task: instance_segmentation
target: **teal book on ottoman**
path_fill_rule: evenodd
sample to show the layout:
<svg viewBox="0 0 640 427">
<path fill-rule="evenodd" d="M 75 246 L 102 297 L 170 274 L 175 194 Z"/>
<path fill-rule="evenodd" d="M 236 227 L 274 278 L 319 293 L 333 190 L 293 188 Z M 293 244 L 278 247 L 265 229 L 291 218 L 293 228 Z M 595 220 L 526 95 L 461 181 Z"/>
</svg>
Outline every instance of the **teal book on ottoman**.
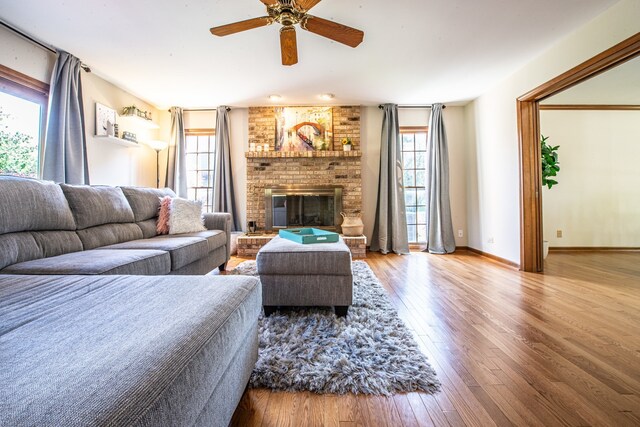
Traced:
<svg viewBox="0 0 640 427">
<path fill-rule="evenodd" d="M 333 243 L 337 242 L 339 237 L 338 233 L 314 228 L 302 228 L 298 229 L 285 229 L 279 230 L 279 236 L 297 243 L 303 244 L 322 243 Z"/>
</svg>

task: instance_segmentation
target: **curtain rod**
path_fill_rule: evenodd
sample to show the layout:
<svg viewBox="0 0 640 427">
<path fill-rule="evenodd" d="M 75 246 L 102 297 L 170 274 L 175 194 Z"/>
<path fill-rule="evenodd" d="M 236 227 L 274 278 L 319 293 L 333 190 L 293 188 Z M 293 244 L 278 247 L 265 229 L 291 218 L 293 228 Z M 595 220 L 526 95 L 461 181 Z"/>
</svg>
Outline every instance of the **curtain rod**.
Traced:
<svg viewBox="0 0 640 427">
<path fill-rule="evenodd" d="M 24 32 L 0 19 L 0 24 L 17 35 L 37 46 L 38 46 L 55 54 L 57 54 L 57 49 L 40 41 Z M 81 68 L 88 73 L 92 72 L 89 66 L 81 62 Z"/>
<path fill-rule="evenodd" d="M 202 112 L 213 111 L 217 111 L 217 108 L 202 108 L 200 109 L 183 109 L 183 112 Z M 232 111 L 230 107 L 226 107 L 227 112 L 228 111 Z M 169 110 L 168 110 L 169 112 L 171 111 Z"/>
<path fill-rule="evenodd" d="M 432 105 L 398 105 L 398 108 L 401 109 L 431 109 L 432 107 Z M 383 105 L 381 105 L 377 106 L 381 109 L 383 108 Z M 443 105 L 443 109 L 446 108 L 446 105 Z"/>
</svg>

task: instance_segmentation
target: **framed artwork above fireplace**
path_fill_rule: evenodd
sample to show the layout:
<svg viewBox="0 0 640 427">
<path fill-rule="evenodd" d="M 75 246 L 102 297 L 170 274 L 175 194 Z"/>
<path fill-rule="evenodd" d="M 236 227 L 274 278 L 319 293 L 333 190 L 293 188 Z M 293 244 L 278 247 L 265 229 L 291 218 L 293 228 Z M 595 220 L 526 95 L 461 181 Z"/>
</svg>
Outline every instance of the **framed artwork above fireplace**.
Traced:
<svg viewBox="0 0 640 427">
<path fill-rule="evenodd" d="M 275 141 L 275 151 L 300 151 L 331 150 L 333 146 L 333 126 L 332 107 L 280 107 L 275 109 L 276 130 Z"/>
</svg>

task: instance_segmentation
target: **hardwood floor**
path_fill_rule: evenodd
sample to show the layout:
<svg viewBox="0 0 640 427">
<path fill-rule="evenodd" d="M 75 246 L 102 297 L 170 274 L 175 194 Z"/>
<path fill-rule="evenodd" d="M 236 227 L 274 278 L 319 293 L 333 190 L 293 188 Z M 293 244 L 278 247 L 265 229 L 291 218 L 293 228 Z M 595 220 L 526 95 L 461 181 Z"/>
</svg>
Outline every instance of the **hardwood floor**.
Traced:
<svg viewBox="0 0 640 427">
<path fill-rule="evenodd" d="M 318 395 L 310 393 L 282 393 L 259 389 L 246 391 L 232 421 L 233 426 L 503 426 L 513 425 L 552 426 L 640 426 L 640 252 L 602 253 L 552 253 L 546 261 L 544 274 L 524 273 L 466 251 L 460 251 L 453 255 L 441 256 L 417 253 L 405 256 L 370 254 L 366 260 L 387 290 L 400 316 L 410 328 L 436 371 L 442 384 L 442 391 L 434 395 L 419 393 L 402 394 L 391 397 Z M 234 258 L 231 267 L 243 260 Z"/>
</svg>

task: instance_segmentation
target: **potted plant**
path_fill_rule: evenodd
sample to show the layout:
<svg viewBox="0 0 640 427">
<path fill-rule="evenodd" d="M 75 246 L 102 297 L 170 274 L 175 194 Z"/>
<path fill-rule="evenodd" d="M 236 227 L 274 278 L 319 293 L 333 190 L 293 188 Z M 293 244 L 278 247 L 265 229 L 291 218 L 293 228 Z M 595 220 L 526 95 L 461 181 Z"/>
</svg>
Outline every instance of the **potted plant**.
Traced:
<svg viewBox="0 0 640 427">
<path fill-rule="evenodd" d="M 348 137 L 346 137 L 342 139 L 343 151 L 351 151 L 352 142 L 350 138 Z"/>
<path fill-rule="evenodd" d="M 547 186 L 550 190 L 553 186 L 558 184 L 558 181 L 554 179 L 560 170 L 557 151 L 560 146 L 552 146 L 547 143 L 548 138 L 541 134 L 541 147 L 542 185 Z M 549 250 L 549 243 L 547 240 L 543 240 L 543 259 L 547 257 Z"/>
</svg>

